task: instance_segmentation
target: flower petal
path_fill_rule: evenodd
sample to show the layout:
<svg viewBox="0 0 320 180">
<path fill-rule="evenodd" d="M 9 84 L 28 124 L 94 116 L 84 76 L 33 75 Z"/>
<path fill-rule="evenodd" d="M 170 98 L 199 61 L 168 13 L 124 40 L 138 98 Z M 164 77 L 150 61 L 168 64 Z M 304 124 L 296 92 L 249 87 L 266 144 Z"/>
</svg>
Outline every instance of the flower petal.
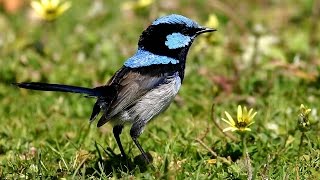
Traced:
<svg viewBox="0 0 320 180">
<path fill-rule="evenodd" d="M 253 110 L 253 109 L 251 108 L 248 113 L 249 118 L 251 114 Z"/>
<path fill-rule="evenodd" d="M 238 122 L 241 122 L 242 117 L 243 117 L 242 113 L 242 109 L 240 105 L 238 105 L 237 114 L 237 118 Z"/>
<path fill-rule="evenodd" d="M 38 15 L 42 15 L 44 11 L 44 9 L 41 3 L 37 1 L 32 1 L 30 4 L 31 6 L 35 11 Z"/>
<path fill-rule="evenodd" d="M 249 118 L 251 122 L 257 113 L 256 111 L 252 116 L 249 117 Z"/>
<path fill-rule="evenodd" d="M 230 123 L 234 126 L 235 124 L 235 122 L 231 116 L 226 110 L 225 113 Z"/>
<path fill-rule="evenodd" d="M 249 128 L 244 128 L 243 131 L 251 131 L 251 129 Z"/>
<path fill-rule="evenodd" d="M 244 106 L 243 110 L 244 110 L 243 114 L 244 116 L 248 115 L 248 111 L 246 106 Z"/>
<path fill-rule="evenodd" d="M 239 130 L 237 128 L 233 127 L 229 127 L 222 130 L 224 131 L 222 132 L 233 131 Z"/>
<path fill-rule="evenodd" d="M 256 122 L 253 121 L 251 122 L 246 126 L 248 127 Z"/>
<path fill-rule="evenodd" d="M 41 4 L 44 6 L 48 6 L 50 4 L 50 0 L 41 0 Z"/>
<path fill-rule="evenodd" d="M 58 9 L 58 15 L 60 15 L 71 7 L 71 3 L 69 2 L 64 2 Z"/>
<path fill-rule="evenodd" d="M 234 124 L 231 124 L 233 123 L 223 118 L 222 119 L 222 120 L 231 126 L 234 126 Z"/>
<path fill-rule="evenodd" d="M 60 5 L 60 0 L 51 0 L 51 3 L 52 7 L 58 7 L 59 3 Z"/>
</svg>

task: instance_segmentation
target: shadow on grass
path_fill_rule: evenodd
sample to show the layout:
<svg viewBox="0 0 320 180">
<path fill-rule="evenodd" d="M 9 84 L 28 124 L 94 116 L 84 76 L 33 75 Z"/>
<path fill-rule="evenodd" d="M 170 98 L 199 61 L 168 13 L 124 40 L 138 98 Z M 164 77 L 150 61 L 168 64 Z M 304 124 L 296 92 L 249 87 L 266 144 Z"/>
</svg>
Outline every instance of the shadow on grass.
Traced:
<svg viewBox="0 0 320 180">
<path fill-rule="evenodd" d="M 151 165 L 146 162 L 141 154 L 137 156 L 132 159 L 127 157 L 127 158 L 122 157 L 120 154 L 115 154 L 113 150 L 110 148 L 104 149 L 104 153 L 107 155 L 107 159 L 103 159 L 100 151 L 97 145 L 96 146 L 99 155 L 99 157 L 96 162 L 94 167 L 88 168 L 87 168 L 85 172 L 86 176 L 89 175 L 97 176 L 102 177 L 100 176 L 115 177 L 120 178 L 125 174 L 129 174 L 142 173 L 146 171 L 151 168 L 153 168 L 152 163 L 153 160 L 151 155 L 148 151 L 147 154 L 148 157 L 151 161 Z"/>
</svg>

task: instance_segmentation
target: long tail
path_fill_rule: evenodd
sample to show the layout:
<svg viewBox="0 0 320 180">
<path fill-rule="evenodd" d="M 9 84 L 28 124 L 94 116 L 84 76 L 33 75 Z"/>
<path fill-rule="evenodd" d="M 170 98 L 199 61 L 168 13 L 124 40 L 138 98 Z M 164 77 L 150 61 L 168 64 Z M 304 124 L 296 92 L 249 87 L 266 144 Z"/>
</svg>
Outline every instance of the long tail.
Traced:
<svg viewBox="0 0 320 180">
<path fill-rule="evenodd" d="M 19 88 L 23 88 L 27 89 L 43 91 L 51 91 L 66 92 L 84 94 L 90 96 L 97 97 L 106 95 L 108 91 L 108 86 L 104 86 L 93 88 L 88 88 L 75 86 L 59 84 L 54 84 L 35 82 L 25 82 L 21 83 L 13 83 L 13 85 L 15 85 L 19 87 Z"/>
<path fill-rule="evenodd" d="M 90 122 L 92 122 L 99 114 L 101 110 L 102 106 L 107 107 L 117 98 L 117 90 L 115 86 L 103 86 L 92 88 L 86 88 L 82 87 L 74 86 L 59 84 L 52 84 L 36 82 L 24 82 L 22 83 L 13 83 L 13 85 L 15 85 L 19 87 L 20 88 L 43 91 L 51 91 L 66 92 L 84 94 L 87 96 L 94 97 L 99 97 L 100 99 L 95 104 L 90 118 Z"/>
</svg>

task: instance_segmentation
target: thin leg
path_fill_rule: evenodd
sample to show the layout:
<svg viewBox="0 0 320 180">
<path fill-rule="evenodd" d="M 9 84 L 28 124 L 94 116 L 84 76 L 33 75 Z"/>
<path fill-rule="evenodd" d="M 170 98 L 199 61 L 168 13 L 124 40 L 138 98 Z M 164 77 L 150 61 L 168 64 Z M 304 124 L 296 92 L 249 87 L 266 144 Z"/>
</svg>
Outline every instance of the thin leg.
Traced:
<svg viewBox="0 0 320 180">
<path fill-rule="evenodd" d="M 141 134 L 143 131 L 145 124 L 143 123 L 137 123 L 133 124 L 130 131 L 130 135 L 136 146 L 137 146 L 141 153 L 143 157 L 149 165 L 150 163 L 150 161 L 142 147 L 137 139 Z"/>
<path fill-rule="evenodd" d="M 121 152 L 122 157 L 125 158 L 126 158 L 126 154 L 125 153 L 120 139 L 120 135 L 122 131 L 123 127 L 122 125 L 117 125 L 113 127 L 113 133 L 119 148 Z"/>
<path fill-rule="evenodd" d="M 138 141 L 137 138 L 132 137 L 132 139 L 134 142 L 136 146 L 137 146 L 141 153 L 143 157 L 146 161 L 149 165 L 150 163 L 150 161 L 148 157 L 147 156 L 147 155 Z"/>
</svg>

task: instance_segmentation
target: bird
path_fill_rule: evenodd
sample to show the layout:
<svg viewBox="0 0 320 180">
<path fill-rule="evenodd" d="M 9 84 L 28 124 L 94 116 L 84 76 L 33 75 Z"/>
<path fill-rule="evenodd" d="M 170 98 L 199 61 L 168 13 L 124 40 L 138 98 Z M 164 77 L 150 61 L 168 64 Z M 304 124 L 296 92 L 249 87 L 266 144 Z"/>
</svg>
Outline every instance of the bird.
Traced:
<svg viewBox="0 0 320 180">
<path fill-rule="evenodd" d="M 112 77 L 105 85 L 92 88 L 81 87 L 61 84 L 53 84 L 41 82 L 30 82 L 12 83 L 20 88 L 43 91 L 53 91 L 75 93 L 83 94 L 88 97 L 92 97 L 97 99 L 93 107 L 92 113 L 90 117 L 90 122 L 93 122 L 100 115 L 99 119 L 97 123 L 97 127 L 101 127 L 107 123 L 111 123 L 113 130 L 113 134 L 121 153 L 121 157 L 127 157 L 121 142 L 120 136 L 125 125 L 131 125 L 130 135 L 137 148 L 139 149 L 144 160 L 150 164 L 150 160 L 138 140 L 138 138 L 144 130 L 148 122 L 167 109 L 177 94 L 184 79 L 184 74 L 187 56 L 189 49 L 196 38 L 201 34 L 216 31 L 216 29 L 202 26 L 196 22 L 182 15 L 176 14 L 170 14 L 156 19 L 144 30 L 140 36 L 136 53 L 125 61 L 123 65 Z"/>
</svg>

